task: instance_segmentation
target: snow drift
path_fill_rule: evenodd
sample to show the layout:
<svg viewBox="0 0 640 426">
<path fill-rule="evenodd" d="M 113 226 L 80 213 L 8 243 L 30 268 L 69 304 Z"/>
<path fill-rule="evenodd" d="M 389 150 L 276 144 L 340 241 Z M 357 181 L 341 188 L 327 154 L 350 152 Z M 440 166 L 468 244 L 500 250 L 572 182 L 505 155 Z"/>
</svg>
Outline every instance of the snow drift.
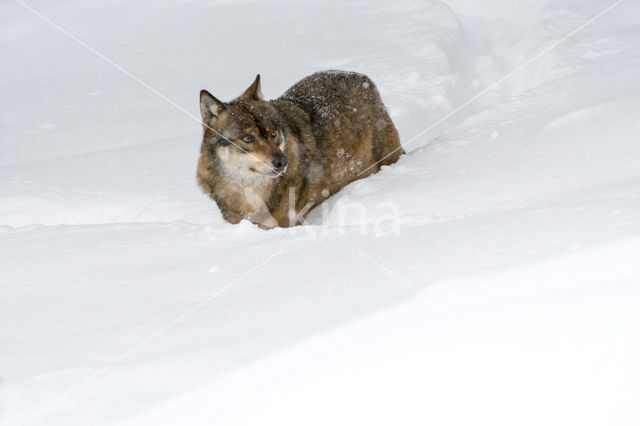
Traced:
<svg viewBox="0 0 640 426">
<path fill-rule="evenodd" d="M 471 2 L 467 0 L 375 2 L 219 2 L 191 1 L 142 3 L 33 0 L 0 4 L 1 95 L 0 192 L 0 387 L 2 424 L 391 424 L 637 424 L 639 331 L 638 297 L 640 238 L 640 5 L 632 1 Z M 225 99 L 235 97 L 260 71 L 266 98 L 276 97 L 303 76 L 328 67 L 364 72 L 376 82 L 408 152 L 397 164 L 349 186 L 309 215 L 307 226 L 265 232 L 249 224 L 229 225 L 194 183 L 199 140 L 197 93 L 205 87 Z"/>
</svg>

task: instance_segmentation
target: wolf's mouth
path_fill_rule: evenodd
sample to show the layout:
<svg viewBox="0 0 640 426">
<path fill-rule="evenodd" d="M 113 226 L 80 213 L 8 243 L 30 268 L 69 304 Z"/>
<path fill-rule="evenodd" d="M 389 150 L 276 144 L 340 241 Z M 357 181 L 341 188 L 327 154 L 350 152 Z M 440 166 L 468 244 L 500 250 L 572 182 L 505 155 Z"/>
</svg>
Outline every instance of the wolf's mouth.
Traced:
<svg viewBox="0 0 640 426">
<path fill-rule="evenodd" d="M 276 178 L 281 176 L 285 173 L 287 168 L 285 167 L 284 169 L 280 170 L 273 170 L 268 174 L 266 175 L 274 178 Z"/>
<path fill-rule="evenodd" d="M 273 169 L 266 173 L 262 172 L 258 170 L 253 167 L 249 167 L 249 171 L 268 177 L 275 178 L 279 177 L 285 173 L 287 169 L 287 167 L 281 170 L 277 170 Z"/>
</svg>

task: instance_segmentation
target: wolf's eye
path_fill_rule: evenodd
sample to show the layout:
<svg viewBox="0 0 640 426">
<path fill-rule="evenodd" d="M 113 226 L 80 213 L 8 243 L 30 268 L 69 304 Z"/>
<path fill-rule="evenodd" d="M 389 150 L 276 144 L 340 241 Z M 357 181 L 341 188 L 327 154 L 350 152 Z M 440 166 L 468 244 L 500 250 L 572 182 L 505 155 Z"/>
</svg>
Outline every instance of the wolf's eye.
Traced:
<svg viewBox="0 0 640 426">
<path fill-rule="evenodd" d="M 270 134 L 271 138 L 276 138 L 278 134 L 279 133 L 275 130 L 272 130 Z"/>
<path fill-rule="evenodd" d="M 254 137 L 251 135 L 245 135 L 242 137 L 242 141 L 246 143 L 253 143 L 254 141 Z"/>
</svg>

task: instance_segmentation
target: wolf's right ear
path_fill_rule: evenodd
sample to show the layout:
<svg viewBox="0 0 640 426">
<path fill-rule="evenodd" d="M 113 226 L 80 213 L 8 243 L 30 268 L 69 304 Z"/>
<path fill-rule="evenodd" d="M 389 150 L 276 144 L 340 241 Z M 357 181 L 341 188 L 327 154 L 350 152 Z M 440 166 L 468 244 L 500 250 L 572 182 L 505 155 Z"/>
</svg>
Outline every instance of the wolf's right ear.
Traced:
<svg viewBox="0 0 640 426">
<path fill-rule="evenodd" d="M 203 121 L 215 120 L 224 107 L 224 103 L 220 101 L 212 95 L 206 90 L 202 90 L 200 93 L 200 109 Z"/>
<path fill-rule="evenodd" d="M 260 74 L 258 74 L 255 79 L 251 86 L 240 96 L 240 98 L 250 100 L 255 100 L 259 101 L 263 100 L 263 95 L 261 91 L 261 87 Z"/>
</svg>

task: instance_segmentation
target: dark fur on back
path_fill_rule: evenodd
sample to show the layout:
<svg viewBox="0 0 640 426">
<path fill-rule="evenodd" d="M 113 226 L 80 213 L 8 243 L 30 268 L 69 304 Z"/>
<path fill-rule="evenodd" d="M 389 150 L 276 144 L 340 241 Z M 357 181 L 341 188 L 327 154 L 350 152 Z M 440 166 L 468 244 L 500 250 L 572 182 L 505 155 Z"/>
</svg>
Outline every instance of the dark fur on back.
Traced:
<svg viewBox="0 0 640 426">
<path fill-rule="evenodd" d="M 262 100 L 259 75 L 249 89 L 239 97 L 228 103 L 220 102 L 204 90 L 201 95 L 204 135 L 198 169 L 198 180 L 203 189 L 217 202 L 226 220 L 234 224 L 245 218 L 266 228 L 296 225 L 309 210 L 351 182 L 375 172 L 383 165 L 395 163 L 402 152 L 397 132 L 372 81 L 364 75 L 350 72 L 330 71 L 316 73 L 295 84 L 280 98 L 269 101 Z M 277 175 L 272 166 L 282 159 L 283 153 L 288 161 L 285 171 Z M 243 141 L 247 136 L 253 140 L 249 145 Z"/>
</svg>

